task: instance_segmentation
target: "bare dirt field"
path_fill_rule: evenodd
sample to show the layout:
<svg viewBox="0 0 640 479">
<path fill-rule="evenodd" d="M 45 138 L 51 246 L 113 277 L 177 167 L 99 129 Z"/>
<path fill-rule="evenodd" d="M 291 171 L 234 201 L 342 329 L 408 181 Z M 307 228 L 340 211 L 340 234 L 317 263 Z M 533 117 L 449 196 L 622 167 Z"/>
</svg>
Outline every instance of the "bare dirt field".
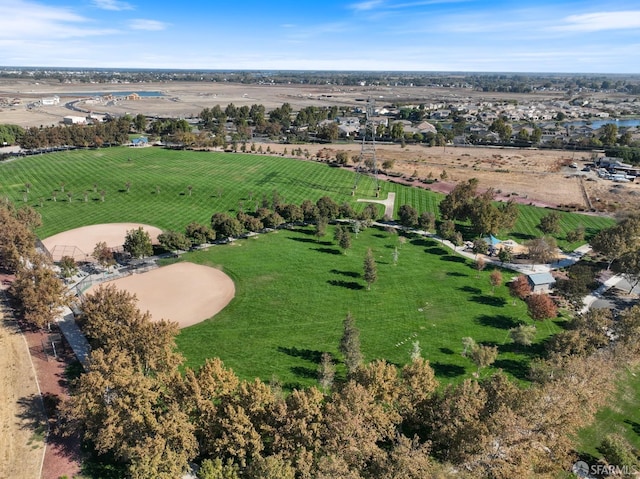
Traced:
<svg viewBox="0 0 640 479">
<path fill-rule="evenodd" d="M 45 449 L 44 440 L 46 433 L 46 423 L 41 405 L 38 386 L 34 369 L 31 363 L 27 344 L 16 322 L 0 296 L 0 365 L 0 438 L 0 477 L 16 479 L 39 479 Z"/>
<path fill-rule="evenodd" d="M 112 223 L 108 224 L 91 225 L 63 232 L 44 239 L 42 241 L 52 255 L 54 260 L 58 260 L 63 256 L 71 256 L 77 261 L 90 261 L 92 252 L 98 242 L 105 242 L 109 248 L 117 248 L 123 245 L 128 231 L 142 227 L 150 236 L 153 244 L 157 244 L 157 237 L 163 230 L 153 226 L 135 223 Z"/>
<path fill-rule="evenodd" d="M 181 328 L 192 325 L 212 317 L 224 308 L 233 298 L 235 294 L 235 287 L 233 282 L 225 273 L 218 269 L 186 262 L 181 262 L 140 274 L 136 274 L 109 282 L 119 289 L 125 290 L 137 296 L 139 309 L 144 312 L 149 311 L 154 320 L 166 319 L 178 323 Z M 87 291 L 88 295 L 99 286 L 95 285 Z"/>
</svg>

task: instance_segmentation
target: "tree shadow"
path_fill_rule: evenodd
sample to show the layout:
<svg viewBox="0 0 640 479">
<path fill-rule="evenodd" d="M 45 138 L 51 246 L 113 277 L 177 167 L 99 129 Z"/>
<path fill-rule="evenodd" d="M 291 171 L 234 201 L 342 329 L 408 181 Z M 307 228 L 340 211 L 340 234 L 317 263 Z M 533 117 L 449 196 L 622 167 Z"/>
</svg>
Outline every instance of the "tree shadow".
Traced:
<svg viewBox="0 0 640 479">
<path fill-rule="evenodd" d="M 365 288 L 364 286 L 359 283 L 340 280 L 329 280 L 327 281 L 330 285 L 342 287 L 353 290 L 361 290 Z"/>
<path fill-rule="evenodd" d="M 425 249 L 425 253 L 441 256 L 448 256 L 448 250 L 444 249 L 443 247 L 437 246 L 431 246 Z"/>
<path fill-rule="evenodd" d="M 339 250 L 334 248 L 312 248 L 316 251 L 323 253 L 335 255 L 340 255 L 343 253 Z"/>
<path fill-rule="evenodd" d="M 529 370 L 528 361 L 524 359 L 520 360 L 510 359 L 498 359 L 493 363 L 493 367 L 501 369 L 509 373 L 520 380 L 524 380 L 528 379 L 529 375 Z"/>
<path fill-rule="evenodd" d="M 285 347 L 279 346 L 276 351 L 286 354 L 290 356 L 295 357 L 301 358 L 315 363 L 320 364 L 322 357 L 323 351 L 312 350 L 308 349 L 302 349 L 295 347 Z"/>
<path fill-rule="evenodd" d="M 444 354 L 451 355 L 455 354 L 455 353 L 452 349 L 444 347 L 439 348 L 439 350 Z"/>
<path fill-rule="evenodd" d="M 347 271 L 341 271 L 336 269 L 332 269 L 331 271 L 330 269 L 330 273 L 336 274 L 352 278 L 360 278 L 361 274 L 357 272 Z"/>
<path fill-rule="evenodd" d="M 545 352 L 545 347 L 543 343 L 535 343 L 529 346 L 525 346 L 521 345 L 511 342 L 499 345 L 498 344 L 499 353 L 510 353 L 515 354 L 524 355 L 530 358 L 539 357 L 543 356 Z"/>
<path fill-rule="evenodd" d="M 503 315 L 482 315 L 475 319 L 477 320 L 475 321 L 484 326 L 494 327 L 495 328 L 508 330 L 517 327 L 521 322 L 513 318 Z"/>
<path fill-rule="evenodd" d="M 535 236 L 527 234 L 520 232 L 511 232 L 510 235 L 511 236 L 514 238 L 521 240 L 528 240 L 533 239 L 536 237 Z"/>
<path fill-rule="evenodd" d="M 19 412 L 18 417 L 26 423 L 21 427 L 32 431 L 34 435 L 45 435 L 47 431 L 47 416 L 56 412 L 60 399 L 56 396 L 46 392 L 41 398 L 38 394 L 33 394 L 18 399 Z M 48 403 L 50 411 L 47 410 Z"/>
<path fill-rule="evenodd" d="M 482 292 L 483 291 L 479 288 L 477 288 L 467 285 L 464 286 L 459 288 L 457 288 L 461 291 L 466 292 L 471 294 L 480 295 Z"/>
<path fill-rule="evenodd" d="M 457 365 L 435 362 L 429 363 L 434 371 L 436 376 L 446 378 L 452 378 L 463 375 L 466 371 L 464 367 Z"/>
<path fill-rule="evenodd" d="M 625 419 L 623 423 L 627 424 L 631 426 L 631 428 L 636 435 L 640 435 L 640 423 L 633 421 L 629 419 Z"/>
<path fill-rule="evenodd" d="M 299 366 L 294 366 L 289 369 L 297 376 L 305 378 L 314 379 L 318 379 L 318 374 L 316 370 L 307 367 Z"/>
<path fill-rule="evenodd" d="M 446 274 L 447 276 L 456 277 L 468 277 L 469 275 L 463 273 L 457 272 L 447 272 Z"/>
<path fill-rule="evenodd" d="M 331 245 L 333 244 L 329 241 L 318 241 L 317 239 L 309 238 L 301 238 L 292 237 L 288 238 L 294 241 L 305 243 L 315 244 L 327 246 Z"/>
<path fill-rule="evenodd" d="M 450 262 L 459 263 L 463 264 L 466 263 L 466 259 L 464 257 L 451 255 L 445 255 L 440 258 L 442 261 L 446 261 Z"/>
<path fill-rule="evenodd" d="M 500 297 L 483 295 L 471 296 L 470 300 L 477 303 L 493 307 L 505 307 L 506 303 L 505 299 Z"/>
<path fill-rule="evenodd" d="M 411 240 L 410 239 L 410 244 L 420 247 L 428 247 L 436 249 L 442 249 L 442 248 L 437 247 L 433 246 L 433 241 L 425 239 L 426 238 L 418 237 L 420 238 L 415 238 Z M 447 253 L 443 250 L 441 250 L 445 253 Z"/>
</svg>

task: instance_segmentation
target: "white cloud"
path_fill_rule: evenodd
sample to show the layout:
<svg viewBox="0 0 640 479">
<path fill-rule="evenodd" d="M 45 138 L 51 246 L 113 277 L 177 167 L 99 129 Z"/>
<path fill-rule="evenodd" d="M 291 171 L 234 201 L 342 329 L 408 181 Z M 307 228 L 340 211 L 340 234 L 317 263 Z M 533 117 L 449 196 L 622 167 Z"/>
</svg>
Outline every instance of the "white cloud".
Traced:
<svg viewBox="0 0 640 479">
<path fill-rule="evenodd" d="M 128 22 L 130 28 L 136 30 L 156 31 L 160 31 L 168 28 L 166 23 L 154 20 L 142 19 L 135 19 Z"/>
<path fill-rule="evenodd" d="M 58 39 L 65 38 L 94 36 L 112 33 L 114 29 L 91 28 L 91 20 L 75 13 L 67 8 L 49 6 L 33 2 L 21 0 L 9 0 L 0 3 L 0 39 L 23 41 L 29 43 L 36 38 Z"/>
<path fill-rule="evenodd" d="M 117 11 L 128 10 L 132 10 L 135 8 L 131 4 L 122 1 L 116 0 L 93 0 L 93 4 L 98 8 L 105 10 Z"/>
<path fill-rule="evenodd" d="M 358 11 L 368 11 L 384 5 L 385 2 L 382 0 L 367 0 L 369 1 L 364 1 L 350 5 L 349 8 Z"/>
<path fill-rule="evenodd" d="M 564 19 L 566 24 L 554 27 L 555 30 L 587 32 L 609 30 L 629 29 L 640 28 L 640 10 L 634 11 L 598 12 L 576 15 L 570 15 Z"/>
</svg>

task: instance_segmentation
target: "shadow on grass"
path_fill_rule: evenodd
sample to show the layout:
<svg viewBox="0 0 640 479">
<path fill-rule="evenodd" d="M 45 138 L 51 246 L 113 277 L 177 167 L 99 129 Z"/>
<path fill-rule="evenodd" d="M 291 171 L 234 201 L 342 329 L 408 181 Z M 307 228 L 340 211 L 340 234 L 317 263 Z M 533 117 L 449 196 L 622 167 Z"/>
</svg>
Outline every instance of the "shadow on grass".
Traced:
<svg viewBox="0 0 640 479">
<path fill-rule="evenodd" d="M 296 376 L 311 379 L 317 379 L 318 375 L 317 371 L 311 368 L 300 366 L 295 366 L 290 368 L 290 369 Z"/>
<path fill-rule="evenodd" d="M 336 274 L 352 278 L 360 278 L 361 274 L 357 272 L 347 271 L 342 271 L 334 269 L 333 269 L 329 271 L 331 272 L 330 273 Z"/>
<path fill-rule="evenodd" d="M 528 380 L 529 370 L 528 363 L 525 359 L 520 360 L 510 359 L 498 359 L 493 363 L 493 367 L 501 369 L 517 378 L 521 380 Z"/>
<path fill-rule="evenodd" d="M 451 255 L 445 255 L 440 258 L 442 261 L 446 261 L 450 262 L 459 263 L 463 264 L 466 263 L 466 259 L 464 257 Z"/>
<path fill-rule="evenodd" d="M 447 250 L 442 247 L 436 246 L 432 246 L 425 249 L 425 253 L 441 256 L 449 256 L 448 254 L 448 250 Z"/>
<path fill-rule="evenodd" d="M 353 290 L 361 290 L 365 288 L 364 286 L 360 284 L 361 283 L 339 280 L 330 280 L 326 281 L 331 285 L 333 286 L 337 286 L 342 287 Z"/>
<path fill-rule="evenodd" d="M 410 244 L 421 247 L 431 247 L 428 249 L 437 249 L 442 251 L 443 252 L 439 254 L 446 254 L 445 250 L 439 247 L 433 245 L 433 241 L 431 240 L 426 240 L 425 238 L 419 237 L 420 238 L 415 238 L 411 240 L 410 239 Z"/>
<path fill-rule="evenodd" d="M 465 374 L 465 368 L 458 365 L 448 364 L 437 362 L 430 363 L 437 377 L 446 378 L 453 378 Z"/>
<path fill-rule="evenodd" d="M 290 237 L 291 240 L 304 243 L 314 244 L 326 246 L 332 245 L 332 242 L 328 241 L 318 241 L 317 239 L 309 238 L 304 238 Z"/>
<path fill-rule="evenodd" d="M 479 295 L 483 292 L 482 291 L 480 288 L 477 288 L 470 286 L 467 285 L 459 288 L 457 288 L 461 291 L 472 294 Z"/>
<path fill-rule="evenodd" d="M 530 358 L 541 357 L 545 354 L 545 347 L 544 343 L 536 343 L 529 346 L 524 346 L 511 342 L 499 345 L 498 344 L 499 353 L 509 353 L 525 355 Z"/>
<path fill-rule="evenodd" d="M 447 276 L 456 277 L 468 277 L 469 275 L 463 273 L 457 272 L 447 272 L 446 274 Z"/>
<path fill-rule="evenodd" d="M 339 250 L 334 248 L 312 248 L 316 251 L 323 253 L 335 255 L 340 255 L 343 253 Z"/>
<path fill-rule="evenodd" d="M 623 423 L 628 424 L 636 435 L 640 435 L 640 423 L 633 421 L 629 419 L 625 419 Z"/>
<path fill-rule="evenodd" d="M 521 240 L 529 240 L 535 238 L 534 236 L 520 232 L 513 232 L 509 234 L 514 238 Z"/>
<path fill-rule="evenodd" d="M 307 348 L 302 349 L 295 347 L 286 347 L 278 346 L 277 351 L 288 355 L 294 357 L 296 357 L 319 364 L 320 364 L 323 352 L 321 351 L 306 349 Z"/>
<path fill-rule="evenodd" d="M 439 350 L 444 354 L 451 355 L 455 354 L 455 353 L 452 349 L 444 347 L 439 348 Z"/>
<path fill-rule="evenodd" d="M 477 320 L 475 321 L 484 326 L 494 327 L 495 328 L 508 330 L 517 327 L 520 323 L 520 321 L 510 317 L 503 315 L 482 315 L 475 319 Z"/>
<path fill-rule="evenodd" d="M 484 305 L 495 307 L 503 307 L 507 304 L 504 298 L 492 296 L 482 295 L 477 295 L 470 298 L 471 301 Z"/>
</svg>

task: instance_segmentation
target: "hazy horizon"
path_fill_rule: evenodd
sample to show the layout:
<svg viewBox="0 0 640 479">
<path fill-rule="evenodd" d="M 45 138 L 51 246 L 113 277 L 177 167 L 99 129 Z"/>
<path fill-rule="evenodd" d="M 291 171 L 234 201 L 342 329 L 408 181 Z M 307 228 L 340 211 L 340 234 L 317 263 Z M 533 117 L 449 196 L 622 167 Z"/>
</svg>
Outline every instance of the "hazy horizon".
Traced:
<svg viewBox="0 0 640 479">
<path fill-rule="evenodd" d="M 148 0 L 4 0 L 0 6 L 0 42 L 3 52 L 0 62 L 8 66 L 54 68 L 166 70 L 261 71 L 313 71 L 511 73 L 568 74 L 640 74 L 640 1 L 544 1 L 531 4 L 509 1 L 437 0 L 376 0 L 344 2 L 333 0 L 309 4 L 290 1 L 260 2 L 253 0 L 220 3 L 197 0 L 186 5 L 164 0 L 152 2 Z"/>
</svg>

